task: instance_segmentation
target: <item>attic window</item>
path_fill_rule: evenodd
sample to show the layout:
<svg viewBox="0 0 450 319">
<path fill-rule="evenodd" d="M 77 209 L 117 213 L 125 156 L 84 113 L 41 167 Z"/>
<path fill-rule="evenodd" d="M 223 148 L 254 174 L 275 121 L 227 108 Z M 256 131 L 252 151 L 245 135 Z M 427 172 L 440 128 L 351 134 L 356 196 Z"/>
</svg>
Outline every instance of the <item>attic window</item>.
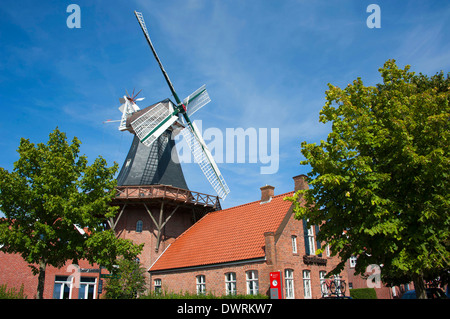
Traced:
<svg viewBox="0 0 450 319">
<path fill-rule="evenodd" d="M 355 256 L 351 256 L 350 259 L 350 268 L 354 268 L 356 267 L 356 263 L 357 259 Z"/>
<path fill-rule="evenodd" d="M 293 235 L 291 237 L 292 248 L 292 252 L 293 254 L 297 254 L 298 253 L 297 248 L 297 236 Z"/>
</svg>

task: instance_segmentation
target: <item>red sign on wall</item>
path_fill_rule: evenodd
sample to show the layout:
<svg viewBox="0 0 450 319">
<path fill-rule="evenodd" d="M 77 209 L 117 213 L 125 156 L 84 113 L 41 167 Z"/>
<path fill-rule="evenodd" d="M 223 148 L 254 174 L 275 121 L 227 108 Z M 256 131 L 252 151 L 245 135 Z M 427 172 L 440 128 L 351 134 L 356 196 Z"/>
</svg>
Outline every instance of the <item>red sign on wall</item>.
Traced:
<svg viewBox="0 0 450 319">
<path fill-rule="evenodd" d="M 270 295 L 271 299 L 283 299 L 282 290 L 282 277 L 281 272 L 271 272 L 270 275 Z"/>
</svg>

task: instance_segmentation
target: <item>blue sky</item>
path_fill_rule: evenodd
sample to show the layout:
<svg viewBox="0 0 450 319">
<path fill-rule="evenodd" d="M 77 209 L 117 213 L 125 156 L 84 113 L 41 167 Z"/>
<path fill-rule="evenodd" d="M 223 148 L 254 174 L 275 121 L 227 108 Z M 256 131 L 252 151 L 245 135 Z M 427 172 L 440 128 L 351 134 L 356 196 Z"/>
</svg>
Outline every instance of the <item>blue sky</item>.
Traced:
<svg viewBox="0 0 450 319">
<path fill-rule="evenodd" d="M 367 86 L 381 82 L 378 70 L 387 59 L 396 59 L 399 66 L 410 64 L 413 71 L 431 75 L 441 70 L 450 71 L 450 1 L 353 0 L 341 1 L 319 0 L 273 0 L 212 0 L 120 1 L 54 0 L 40 1 L 24 0 L 20 1 L 3 1 L 0 5 L 0 137 L 0 166 L 10 170 L 18 157 L 16 150 L 22 136 L 36 143 L 47 141 L 49 133 L 57 127 L 68 134 L 69 140 L 76 136 L 82 141 L 81 152 L 87 155 L 90 163 L 100 154 L 112 165 L 114 161 L 122 165 L 133 137 L 127 132 L 119 132 L 116 124 L 102 124 L 106 119 L 120 119 L 118 98 L 136 88 L 146 98 L 139 106 L 144 107 L 169 97 L 170 92 L 142 34 L 133 12 L 137 10 L 143 13 L 153 43 L 180 97 L 186 96 L 205 83 L 212 102 L 195 114 L 194 119 L 201 120 L 203 129 L 218 128 L 225 133 L 226 128 L 279 128 L 279 171 L 275 174 L 260 174 L 261 163 L 219 163 L 219 167 L 232 191 L 221 206 L 229 207 L 260 199 L 260 186 L 274 185 L 276 195 L 293 190 L 293 176 L 308 172 L 308 167 L 299 166 L 301 141 L 316 142 L 326 138 L 331 127 L 318 122 L 328 83 L 343 87 L 360 76 Z M 191 190 L 215 194 L 196 164 L 182 164 L 186 179 Z M 68 29 L 66 7 L 73 2 L 81 7 L 81 29 Z M 367 6 L 374 3 L 381 7 L 381 29 L 371 29 L 366 26 Z"/>
</svg>

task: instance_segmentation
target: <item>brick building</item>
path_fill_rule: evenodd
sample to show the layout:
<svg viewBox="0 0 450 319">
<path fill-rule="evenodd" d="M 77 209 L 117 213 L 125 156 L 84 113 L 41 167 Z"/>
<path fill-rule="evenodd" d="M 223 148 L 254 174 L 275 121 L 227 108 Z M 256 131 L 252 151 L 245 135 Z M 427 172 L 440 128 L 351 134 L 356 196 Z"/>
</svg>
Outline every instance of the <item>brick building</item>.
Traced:
<svg viewBox="0 0 450 319">
<path fill-rule="evenodd" d="M 94 299 L 98 298 L 100 277 L 100 270 L 98 265 L 90 265 L 86 260 L 81 260 L 78 265 L 74 265 L 69 261 L 60 269 L 47 265 L 44 290 L 44 299 Z M 22 257 L 18 254 L 8 254 L 0 251 L 0 285 L 6 284 L 8 288 L 14 288 L 18 291 L 23 284 L 24 292 L 28 299 L 35 299 L 37 294 L 38 276 L 34 276 L 31 269 Z M 102 274 L 107 274 L 104 269 Z"/>
<path fill-rule="evenodd" d="M 381 274 L 382 268 L 377 265 L 373 265 L 367 269 L 370 270 L 363 275 L 365 276 L 357 275 L 355 273 L 355 266 L 358 258 L 352 257 L 347 262 L 346 268 L 348 273 L 348 289 L 370 288 L 374 288 L 378 299 L 398 299 L 407 291 L 414 289 L 414 285 L 413 282 L 406 283 L 399 286 L 388 287 L 386 284 L 381 281 Z"/>
<path fill-rule="evenodd" d="M 286 196 L 291 196 L 294 192 L 275 195 L 273 186 L 263 186 L 261 190 L 261 199 L 250 203 L 209 213 L 173 241 L 149 268 L 151 289 L 155 291 L 162 289 L 170 292 L 211 293 L 217 295 L 232 294 L 269 294 L 270 282 L 270 273 L 278 271 L 282 273 L 283 281 L 283 293 L 285 298 L 318 298 L 322 296 L 321 288 L 325 275 L 337 265 L 338 259 L 326 253 L 322 256 L 313 255 L 320 244 L 316 241 L 315 236 L 318 227 L 307 228 L 305 221 L 294 219 L 292 203 L 282 199 Z M 308 187 L 304 179 L 304 175 L 294 177 L 295 190 Z M 348 280 L 345 270 L 342 274 L 342 280 Z"/>
</svg>

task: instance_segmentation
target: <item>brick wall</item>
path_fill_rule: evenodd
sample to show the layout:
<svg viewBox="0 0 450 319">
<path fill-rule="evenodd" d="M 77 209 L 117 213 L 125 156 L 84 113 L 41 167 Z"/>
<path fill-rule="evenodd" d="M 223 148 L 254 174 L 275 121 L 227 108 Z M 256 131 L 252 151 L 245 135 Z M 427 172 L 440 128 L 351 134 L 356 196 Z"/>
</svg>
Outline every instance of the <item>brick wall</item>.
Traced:
<svg viewBox="0 0 450 319">
<path fill-rule="evenodd" d="M 209 293 L 220 296 L 225 294 L 226 290 L 225 283 L 225 274 L 231 272 L 236 273 L 236 288 L 237 294 L 247 294 L 246 279 L 246 271 L 250 270 L 254 270 L 258 271 L 260 290 L 259 288 L 260 293 L 267 293 L 262 287 L 266 287 L 269 283 L 268 280 L 269 274 L 264 262 L 254 262 L 241 265 L 238 264 L 234 265 L 211 267 L 201 269 L 181 270 L 170 272 L 162 272 L 151 274 L 151 288 L 154 292 L 154 282 L 156 279 L 160 279 L 162 284 L 162 289 L 167 292 L 178 293 L 188 292 L 194 294 L 197 292 L 196 277 L 200 275 L 205 275 L 205 280 L 206 292 Z"/>
<path fill-rule="evenodd" d="M 295 298 L 300 299 L 304 298 L 303 277 L 303 270 L 310 270 L 310 278 L 312 298 L 319 298 L 323 295 L 321 293 L 319 272 L 324 271 L 329 272 L 339 262 L 336 257 L 323 257 L 327 262 L 326 266 L 313 264 L 304 264 L 303 257 L 305 254 L 305 250 L 302 221 L 295 220 L 292 213 L 281 231 L 274 248 L 275 259 L 272 258 L 272 263 L 265 261 L 253 262 L 251 261 L 212 267 L 200 267 L 187 270 L 185 269 L 151 273 L 150 289 L 154 292 L 154 283 L 156 279 L 160 279 L 162 283 L 162 289 L 168 292 L 179 293 L 189 292 L 190 293 L 196 293 L 196 276 L 201 275 L 205 275 L 205 284 L 207 293 L 211 293 L 217 295 L 222 295 L 226 293 L 225 282 L 225 274 L 229 272 L 236 272 L 236 284 L 237 294 L 247 294 L 247 286 L 246 272 L 250 270 L 254 270 L 258 271 L 259 284 L 259 293 L 268 295 L 270 287 L 269 278 L 270 272 L 277 271 L 281 271 L 284 279 L 284 273 L 286 269 L 293 269 L 294 288 Z M 297 236 L 297 253 L 292 253 L 292 245 L 291 236 L 293 235 Z M 276 235 L 266 233 L 266 243 L 271 241 L 269 237 Z M 343 279 L 348 283 L 348 277 L 346 272 L 342 272 Z"/>
<path fill-rule="evenodd" d="M 8 288 L 14 288 L 18 291 L 23 283 L 24 287 L 24 293 L 28 299 L 32 299 L 36 298 L 37 292 L 38 276 L 33 276 L 31 269 L 21 256 L 18 254 L 7 254 L 0 251 L 0 285 L 6 284 Z M 56 276 L 66 276 L 75 275 L 75 270 L 68 266 L 72 263 L 69 260 L 64 266 L 59 269 L 51 266 L 47 266 L 44 289 L 44 299 L 52 299 L 55 279 Z M 83 260 L 79 262 L 79 267 L 81 270 L 90 269 L 98 269 L 98 265 L 90 265 L 87 261 Z M 79 272 L 80 277 L 95 277 L 98 285 L 99 274 L 95 273 Z M 74 287 L 72 291 L 72 299 L 78 299 L 78 288 Z M 102 273 L 106 273 L 105 269 Z"/>
<path fill-rule="evenodd" d="M 157 242 L 157 236 L 158 230 L 143 204 L 139 203 L 134 205 L 128 205 L 118 222 L 115 229 L 118 237 L 131 240 L 136 244 L 144 244 L 143 250 L 138 257 L 143 268 L 148 269 L 159 256 L 173 241 L 193 224 L 193 213 L 191 208 L 179 207 L 165 225 L 161 232 L 159 248 L 156 252 Z M 151 212 L 156 221 L 159 222 L 160 214 L 160 203 L 155 204 L 150 202 L 147 206 Z M 165 221 L 174 209 L 175 207 L 171 205 L 165 204 L 161 220 Z M 143 224 L 142 232 L 136 232 L 136 224 L 139 219 Z"/>
<path fill-rule="evenodd" d="M 303 221 L 295 219 L 293 214 L 290 214 L 289 219 L 280 236 L 276 244 L 277 258 L 276 271 L 282 271 L 284 277 L 284 271 L 287 269 L 292 269 L 293 271 L 295 298 L 301 299 L 305 297 L 303 271 L 310 271 L 311 294 L 313 299 L 322 297 L 319 272 L 324 271 L 328 273 L 339 263 L 338 257 L 327 257 L 326 253 L 322 254 L 321 260 L 324 262 L 326 259 L 326 265 L 312 264 L 305 264 L 303 258 L 306 254 L 305 242 L 303 226 Z M 292 240 L 292 236 L 296 236 L 297 244 L 297 253 L 293 253 Z M 347 271 L 341 273 L 342 279 L 348 283 Z"/>
<path fill-rule="evenodd" d="M 18 291 L 23 283 L 24 287 L 24 294 L 28 296 L 28 298 L 32 298 L 36 295 L 37 283 L 37 277 L 33 276 L 31 270 L 21 256 L 17 254 L 7 254 L 0 251 L 0 285 L 6 284 L 8 288 L 16 288 Z"/>
</svg>

